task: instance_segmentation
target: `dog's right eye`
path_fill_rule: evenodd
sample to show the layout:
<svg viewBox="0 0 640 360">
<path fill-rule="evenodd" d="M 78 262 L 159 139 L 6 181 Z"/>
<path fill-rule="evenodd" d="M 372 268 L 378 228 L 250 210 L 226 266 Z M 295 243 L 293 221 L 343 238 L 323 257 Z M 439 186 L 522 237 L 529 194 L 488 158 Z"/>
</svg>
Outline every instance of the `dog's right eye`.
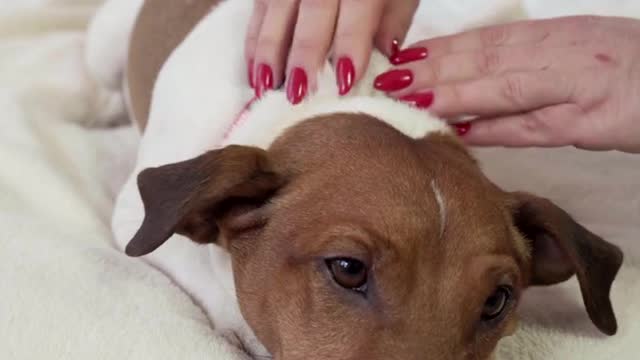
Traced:
<svg viewBox="0 0 640 360">
<path fill-rule="evenodd" d="M 350 258 L 334 258 L 326 260 L 326 263 L 332 275 L 335 282 L 343 288 L 361 293 L 365 293 L 367 289 L 368 273 L 366 266 L 364 263 L 358 260 Z"/>
</svg>

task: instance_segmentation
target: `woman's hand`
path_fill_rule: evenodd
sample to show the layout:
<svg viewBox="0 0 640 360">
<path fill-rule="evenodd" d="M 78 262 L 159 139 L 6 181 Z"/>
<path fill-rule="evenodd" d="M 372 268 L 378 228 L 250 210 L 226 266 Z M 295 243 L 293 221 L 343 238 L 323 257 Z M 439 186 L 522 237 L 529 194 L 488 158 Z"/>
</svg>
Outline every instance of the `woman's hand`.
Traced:
<svg viewBox="0 0 640 360">
<path fill-rule="evenodd" d="M 513 146 L 560 146 L 571 145 L 581 148 L 596 150 L 614 149 L 640 153 L 640 20 L 587 16 L 521 22 L 479 29 L 455 35 L 427 40 L 413 46 L 429 49 L 429 58 L 400 67 L 377 78 L 376 87 L 394 96 L 430 109 L 438 115 L 452 119 L 467 115 L 480 117 L 471 124 L 460 128 L 469 144 Z"/>
<path fill-rule="evenodd" d="M 294 104 L 299 103 L 306 95 L 309 89 L 315 88 L 316 75 L 331 52 L 337 76 L 337 84 L 341 95 L 347 94 L 366 68 L 374 45 L 389 57 L 394 52 L 394 40 L 401 41 L 407 33 L 419 0 L 255 0 L 254 10 L 248 31 L 245 50 L 249 71 L 249 78 L 258 96 L 270 89 L 278 88 L 286 80 L 287 97 Z"/>
</svg>

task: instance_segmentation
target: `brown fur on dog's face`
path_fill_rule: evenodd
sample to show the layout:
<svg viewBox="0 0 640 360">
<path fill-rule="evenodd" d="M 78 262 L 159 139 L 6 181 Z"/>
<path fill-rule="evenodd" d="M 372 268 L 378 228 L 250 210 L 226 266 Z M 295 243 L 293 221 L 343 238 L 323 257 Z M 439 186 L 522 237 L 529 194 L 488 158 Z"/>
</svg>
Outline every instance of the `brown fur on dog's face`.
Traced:
<svg viewBox="0 0 640 360">
<path fill-rule="evenodd" d="M 127 254 L 138 256 L 151 252 L 176 231 L 203 243 L 218 241 L 231 252 L 238 296 L 243 315 L 265 346 L 277 359 L 488 359 L 499 340 L 515 329 L 515 308 L 525 287 L 562 282 L 577 272 L 589 316 L 604 333 L 614 334 L 616 326 L 608 292 L 622 260 L 620 251 L 574 222 L 567 214 L 548 201 L 525 194 L 504 192 L 488 181 L 462 146 L 446 135 L 434 135 L 415 141 L 369 116 L 338 114 L 306 121 L 285 133 L 268 151 L 235 146 L 206 154 L 196 159 L 143 172 L 139 178 L 141 193 L 147 214 L 143 225 L 127 248 Z"/>
</svg>

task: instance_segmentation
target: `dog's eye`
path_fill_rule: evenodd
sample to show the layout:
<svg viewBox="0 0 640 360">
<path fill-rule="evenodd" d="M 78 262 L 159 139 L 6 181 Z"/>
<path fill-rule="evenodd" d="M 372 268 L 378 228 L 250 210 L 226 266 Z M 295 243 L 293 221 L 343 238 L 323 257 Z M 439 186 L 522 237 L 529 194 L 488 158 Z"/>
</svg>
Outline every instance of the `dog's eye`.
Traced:
<svg viewBox="0 0 640 360">
<path fill-rule="evenodd" d="M 366 289 L 368 277 L 368 272 L 364 263 L 358 260 L 349 258 L 335 258 L 326 260 L 327 265 L 332 275 L 335 282 L 344 288 L 362 293 L 366 292 Z"/>
<path fill-rule="evenodd" d="M 494 320 L 502 316 L 506 309 L 507 309 L 512 297 L 512 289 L 507 286 L 499 286 L 495 291 L 486 301 L 483 308 L 482 315 L 482 321 L 489 321 Z"/>
</svg>

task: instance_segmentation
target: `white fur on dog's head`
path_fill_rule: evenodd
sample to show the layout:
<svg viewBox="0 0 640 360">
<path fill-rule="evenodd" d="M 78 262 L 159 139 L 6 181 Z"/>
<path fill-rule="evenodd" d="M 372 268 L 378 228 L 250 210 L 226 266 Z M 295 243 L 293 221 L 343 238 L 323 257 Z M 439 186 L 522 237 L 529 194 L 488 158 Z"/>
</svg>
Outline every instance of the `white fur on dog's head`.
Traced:
<svg viewBox="0 0 640 360">
<path fill-rule="evenodd" d="M 352 90 L 349 96 L 340 97 L 335 82 L 335 73 L 333 67 L 328 64 L 318 75 L 318 89 L 300 104 L 292 106 L 288 101 L 283 90 L 269 92 L 261 99 L 253 104 L 249 112 L 230 134 L 223 144 L 251 145 L 266 149 L 281 134 L 288 128 L 302 121 L 321 115 L 336 113 L 363 113 L 374 117 L 388 124 L 397 130 L 412 138 L 421 138 L 431 133 L 438 132 L 445 134 L 452 134 L 448 125 L 443 121 L 424 111 L 387 97 L 382 93 L 374 89 L 373 84 L 375 74 L 385 71 L 389 66 L 388 61 L 377 51 L 372 58 L 369 69 L 363 78 Z"/>
</svg>

